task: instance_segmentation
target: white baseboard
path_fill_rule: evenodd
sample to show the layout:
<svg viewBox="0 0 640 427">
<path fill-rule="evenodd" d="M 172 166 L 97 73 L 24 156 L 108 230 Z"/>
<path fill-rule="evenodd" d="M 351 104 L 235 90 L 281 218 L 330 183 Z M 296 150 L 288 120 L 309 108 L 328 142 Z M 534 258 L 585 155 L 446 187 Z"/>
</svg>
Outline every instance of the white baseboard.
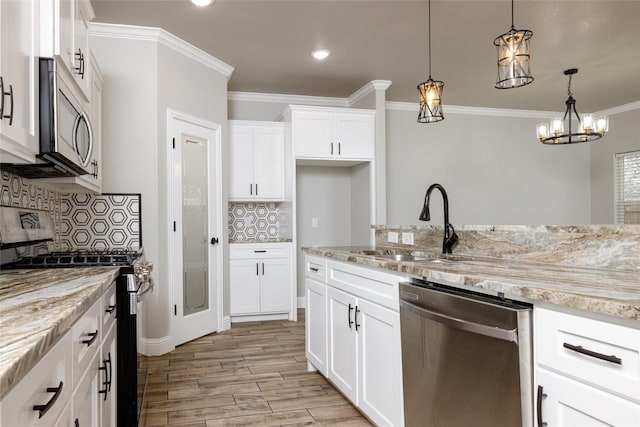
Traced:
<svg viewBox="0 0 640 427">
<path fill-rule="evenodd" d="M 304 297 L 298 297 L 297 300 L 297 308 L 306 308 L 306 298 Z"/>
<path fill-rule="evenodd" d="M 219 332 L 225 331 L 230 329 L 231 327 L 231 318 L 229 315 L 225 315 L 224 317 L 223 315 L 223 321 L 221 330 Z"/>
<path fill-rule="evenodd" d="M 277 314 L 263 314 L 257 315 L 235 316 L 231 316 L 231 323 L 251 322 L 256 321 L 282 320 L 289 319 L 289 313 L 279 313 Z"/>
<path fill-rule="evenodd" d="M 168 353 L 174 349 L 171 338 L 169 336 L 165 336 L 165 337 L 153 339 L 148 338 L 140 337 L 138 341 L 138 352 L 147 356 L 153 356 L 162 355 Z"/>
</svg>

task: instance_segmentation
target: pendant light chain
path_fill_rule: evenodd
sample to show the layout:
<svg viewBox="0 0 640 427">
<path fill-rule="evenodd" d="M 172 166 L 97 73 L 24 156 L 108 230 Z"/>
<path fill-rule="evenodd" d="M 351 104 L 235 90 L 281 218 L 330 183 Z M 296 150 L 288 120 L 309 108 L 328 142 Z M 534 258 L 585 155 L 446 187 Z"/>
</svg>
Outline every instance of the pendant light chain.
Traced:
<svg viewBox="0 0 640 427">
<path fill-rule="evenodd" d="M 430 6 L 431 0 L 429 0 L 428 3 L 428 25 L 429 23 L 428 32 L 428 55 L 429 65 L 428 63 L 429 68 L 428 71 L 429 79 L 431 79 L 431 26 L 431 19 L 430 21 L 431 14 L 431 10 Z"/>
<path fill-rule="evenodd" d="M 569 75 L 568 88 L 567 92 L 568 96 L 572 97 L 571 87 L 572 75 Z"/>
</svg>

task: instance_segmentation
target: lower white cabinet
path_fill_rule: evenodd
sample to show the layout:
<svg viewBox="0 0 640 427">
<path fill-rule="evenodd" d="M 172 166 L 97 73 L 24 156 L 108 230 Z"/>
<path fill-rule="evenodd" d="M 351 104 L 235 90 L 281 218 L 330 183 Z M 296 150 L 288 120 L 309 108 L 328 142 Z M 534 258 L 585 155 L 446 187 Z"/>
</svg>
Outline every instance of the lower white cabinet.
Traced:
<svg viewBox="0 0 640 427">
<path fill-rule="evenodd" d="M 292 276 L 291 243 L 267 243 L 263 244 L 230 244 L 230 268 L 229 272 L 230 282 L 230 313 L 233 321 L 256 320 L 256 316 L 278 314 L 285 314 L 291 320 L 295 320 L 295 307 L 293 303 L 293 284 Z"/>
<path fill-rule="evenodd" d="M 116 323 L 113 317 L 106 323 L 112 328 L 106 333 L 100 329 L 103 324 L 103 308 L 112 306 L 110 296 L 116 284 L 112 283 L 104 296 L 100 299 L 75 322 L 70 329 L 2 399 L 0 403 L 0 426 L 13 427 L 27 427 L 32 426 L 45 427 L 116 427 L 115 413 L 116 409 L 115 382 Z"/>
<path fill-rule="evenodd" d="M 306 256 L 307 313 L 306 352 L 308 362 L 322 373 L 369 418 L 379 426 L 401 426 L 403 422 L 402 378 L 399 305 L 393 303 L 401 277 L 378 271 L 335 261 L 325 261 L 328 283 L 321 283 L 318 279 L 325 267 L 322 263 L 322 258 Z M 382 303 L 374 302 L 363 296 L 375 289 L 381 290 L 377 297 Z"/>
<path fill-rule="evenodd" d="M 596 319 L 544 308 L 534 308 L 534 334 L 536 390 L 536 420 L 539 426 L 546 422 L 547 427 L 564 426 L 618 426 L 623 427 L 640 426 L 640 329 L 633 328 Z"/>
</svg>

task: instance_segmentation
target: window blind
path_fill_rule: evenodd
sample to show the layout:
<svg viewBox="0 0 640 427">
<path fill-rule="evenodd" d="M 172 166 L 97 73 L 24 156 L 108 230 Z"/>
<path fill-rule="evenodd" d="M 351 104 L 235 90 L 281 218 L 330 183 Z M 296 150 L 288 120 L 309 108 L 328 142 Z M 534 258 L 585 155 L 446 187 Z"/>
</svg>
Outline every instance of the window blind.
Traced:
<svg viewBox="0 0 640 427">
<path fill-rule="evenodd" d="M 640 151 L 615 154 L 615 222 L 619 224 L 640 224 Z"/>
</svg>

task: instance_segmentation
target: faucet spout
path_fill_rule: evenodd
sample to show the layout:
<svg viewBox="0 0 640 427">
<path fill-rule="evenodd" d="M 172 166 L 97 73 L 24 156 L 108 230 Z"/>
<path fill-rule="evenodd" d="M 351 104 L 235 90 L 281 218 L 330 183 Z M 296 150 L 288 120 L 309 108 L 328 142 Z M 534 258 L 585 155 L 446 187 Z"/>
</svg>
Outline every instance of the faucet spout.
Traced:
<svg viewBox="0 0 640 427">
<path fill-rule="evenodd" d="M 434 189 L 438 189 L 443 197 L 444 207 L 444 232 L 442 250 L 444 254 L 452 253 L 452 249 L 457 243 L 459 239 L 453 226 L 449 222 L 449 216 L 448 197 L 446 191 L 442 185 L 435 183 L 429 187 L 426 193 L 423 207 L 418 220 L 425 221 L 430 221 L 430 212 L 429 207 L 431 194 Z"/>
</svg>

